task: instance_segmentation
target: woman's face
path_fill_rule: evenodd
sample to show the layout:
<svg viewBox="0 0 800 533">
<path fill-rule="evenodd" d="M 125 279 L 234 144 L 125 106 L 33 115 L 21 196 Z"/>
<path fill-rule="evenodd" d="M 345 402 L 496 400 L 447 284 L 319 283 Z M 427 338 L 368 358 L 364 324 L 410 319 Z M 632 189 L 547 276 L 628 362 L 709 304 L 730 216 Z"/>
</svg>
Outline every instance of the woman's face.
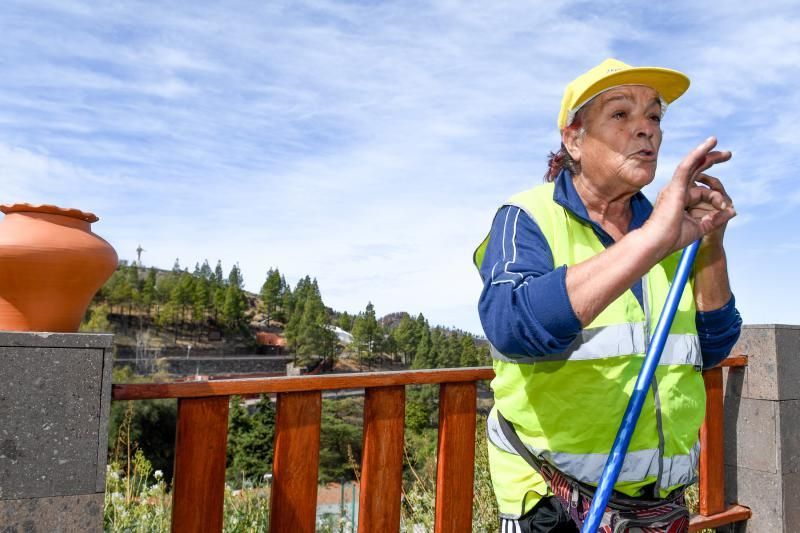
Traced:
<svg viewBox="0 0 800 533">
<path fill-rule="evenodd" d="M 574 139 L 573 145 L 578 152 L 581 174 L 601 187 L 612 190 L 637 191 L 654 180 L 662 133 L 660 127 L 661 105 L 657 92 L 649 87 L 632 85 L 614 88 L 595 97 L 584 114 L 585 134 Z"/>
</svg>

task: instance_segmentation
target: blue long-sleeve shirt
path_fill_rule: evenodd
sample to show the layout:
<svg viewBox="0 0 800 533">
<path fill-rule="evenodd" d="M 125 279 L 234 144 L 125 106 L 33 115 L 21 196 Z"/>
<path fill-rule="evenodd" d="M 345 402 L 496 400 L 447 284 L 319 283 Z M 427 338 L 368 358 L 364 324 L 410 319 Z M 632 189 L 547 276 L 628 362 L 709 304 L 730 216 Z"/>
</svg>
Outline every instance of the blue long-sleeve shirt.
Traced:
<svg viewBox="0 0 800 533">
<path fill-rule="evenodd" d="M 582 328 L 572 307 L 566 288 L 566 266 L 556 266 L 548 243 L 535 221 L 519 208 L 506 205 L 498 211 L 492 225 L 489 242 L 481 268 L 484 286 L 479 302 L 479 313 L 486 337 L 500 352 L 534 356 L 563 352 L 574 339 Z M 696 313 L 696 324 L 705 369 L 711 367 L 726 358 L 739 336 L 742 322 L 733 297 L 718 310 Z M 568 171 L 563 171 L 555 180 L 554 201 L 565 208 L 581 221 L 590 226 L 606 248 L 615 242 L 598 224 L 591 220 Z M 641 227 L 651 214 L 654 207 L 641 192 L 631 198 L 632 217 L 628 231 Z M 643 301 L 641 278 L 630 288 L 641 305 Z"/>
</svg>

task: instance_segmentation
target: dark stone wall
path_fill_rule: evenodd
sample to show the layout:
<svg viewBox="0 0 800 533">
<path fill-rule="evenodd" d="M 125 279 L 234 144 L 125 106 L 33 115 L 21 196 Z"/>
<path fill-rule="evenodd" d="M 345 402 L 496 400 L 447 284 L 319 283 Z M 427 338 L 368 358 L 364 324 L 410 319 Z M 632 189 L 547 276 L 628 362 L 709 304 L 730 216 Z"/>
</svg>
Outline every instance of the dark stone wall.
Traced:
<svg viewBox="0 0 800 533">
<path fill-rule="evenodd" d="M 792 533 L 800 530 L 800 326 L 780 325 L 748 325 L 743 328 L 742 335 L 732 353 L 748 355 L 748 365 L 743 368 L 732 368 L 725 371 L 725 434 L 726 498 L 729 503 L 737 503 L 752 508 L 752 518 L 745 524 L 719 529 L 723 531 L 734 531 Z"/>
<path fill-rule="evenodd" d="M 111 383 L 111 335 L 0 332 L 0 526 L 0 530 L 42 532 L 65 531 L 102 531 L 102 511 L 105 476 Z"/>
</svg>

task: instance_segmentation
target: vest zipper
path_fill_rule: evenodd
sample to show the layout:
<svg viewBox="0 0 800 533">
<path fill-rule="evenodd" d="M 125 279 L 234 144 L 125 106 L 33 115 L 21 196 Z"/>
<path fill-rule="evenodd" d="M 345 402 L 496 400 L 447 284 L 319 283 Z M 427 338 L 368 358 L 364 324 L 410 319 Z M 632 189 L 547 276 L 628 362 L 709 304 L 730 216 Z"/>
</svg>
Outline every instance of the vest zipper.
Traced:
<svg viewBox="0 0 800 533">
<path fill-rule="evenodd" d="M 660 400 L 657 384 L 657 378 L 655 374 L 651 383 L 651 388 L 653 392 L 654 404 L 658 437 L 658 469 L 653 491 L 653 495 L 655 499 L 660 499 L 660 489 L 663 475 L 665 446 Z M 649 347 L 650 342 L 651 320 L 651 316 L 650 305 L 648 296 L 649 290 L 647 274 L 642 277 L 642 284 L 643 306 L 645 317 L 644 335 L 645 347 L 645 355 Z"/>
</svg>

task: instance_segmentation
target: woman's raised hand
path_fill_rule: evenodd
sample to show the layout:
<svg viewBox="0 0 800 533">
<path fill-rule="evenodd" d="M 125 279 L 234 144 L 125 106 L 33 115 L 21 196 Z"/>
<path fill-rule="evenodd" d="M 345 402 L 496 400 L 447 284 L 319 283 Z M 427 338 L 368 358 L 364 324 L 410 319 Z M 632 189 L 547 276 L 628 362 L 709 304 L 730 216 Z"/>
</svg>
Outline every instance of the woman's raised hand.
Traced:
<svg viewBox="0 0 800 533">
<path fill-rule="evenodd" d="M 714 151 L 717 141 L 715 137 L 710 137 L 687 155 L 677 167 L 671 181 L 659 194 L 652 215 L 642 229 L 646 231 L 659 259 L 708 234 L 718 235 L 721 243 L 721 235 L 728 221 L 736 215 L 732 203 L 720 181 L 702 173 L 715 165 L 729 160 L 732 155 L 730 151 Z M 699 186 L 696 182 L 704 183 Z"/>
</svg>

